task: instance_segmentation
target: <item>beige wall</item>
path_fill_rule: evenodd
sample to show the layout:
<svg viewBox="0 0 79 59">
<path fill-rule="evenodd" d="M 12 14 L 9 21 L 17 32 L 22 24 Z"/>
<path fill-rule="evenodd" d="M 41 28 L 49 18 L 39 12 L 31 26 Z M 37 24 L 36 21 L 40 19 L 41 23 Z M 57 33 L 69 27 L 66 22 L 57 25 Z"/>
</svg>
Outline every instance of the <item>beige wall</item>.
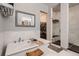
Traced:
<svg viewBox="0 0 79 59">
<path fill-rule="evenodd" d="M 79 46 L 79 5 L 77 5 L 75 6 L 70 8 L 69 11 L 70 15 L 69 16 L 69 42 Z"/>
</svg>

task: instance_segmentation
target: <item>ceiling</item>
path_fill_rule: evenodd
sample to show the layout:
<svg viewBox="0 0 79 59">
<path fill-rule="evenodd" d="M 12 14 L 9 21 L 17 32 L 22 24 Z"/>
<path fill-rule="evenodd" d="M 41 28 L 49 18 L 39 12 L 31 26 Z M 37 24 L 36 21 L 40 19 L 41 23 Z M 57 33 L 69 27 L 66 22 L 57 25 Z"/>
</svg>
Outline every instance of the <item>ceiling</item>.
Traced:
<svg viewBox="0 0 79 59">
<path fill-rule="evenodd" d="M 73 7 L 77 5 L 79 5 L 79 3 L 71 3 L 70 2 L 69 7 Z"/>
<path fill-rule="evenodd" d="M 56 12 L 59 11 L 60 11 L 60 4 L 58 3 L 43 3 L 46 5 L 55 9 L 52 10 Z M 79 3 L 69 3 L 69 7 L 73 7 L 77 5 L 79 5 Z"/>
<path fill-rule="evenodd" d="M 79 3 L 69 3 L 69 8 L 74 7 L 74 6 L 79 5 Z M 57 6 L 56 6 L 54 11 L 60 11 L 60 4 Z"/>
<path fill-rule="evenodd" d="M 53 8 L 54 7 L 59 4 L 57 3 L 42 3 L 48 6 Z"/>
</svg>

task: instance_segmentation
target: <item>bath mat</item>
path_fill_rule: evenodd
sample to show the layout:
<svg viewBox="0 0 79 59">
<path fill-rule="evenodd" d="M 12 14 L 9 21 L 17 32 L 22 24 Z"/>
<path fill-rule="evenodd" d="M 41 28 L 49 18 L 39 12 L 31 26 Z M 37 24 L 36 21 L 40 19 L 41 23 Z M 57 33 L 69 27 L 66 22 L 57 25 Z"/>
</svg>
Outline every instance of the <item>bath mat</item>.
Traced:
<svg viewBox="0 0 79 59">
<path fill-rule="evenodd" d="M 43 50 L 37 49 L 36 50 L 28 52 L 26 52 L 26 55 L 29 56 L 40 56 L 45 52 L 41 51 Z"/>
<path fill-rule="evenodd" d="M 57 52 L 58 53 L 62 51 L 64 49 L 54 46 L 55 45 L 50 45 L 47 47 Z"/>
</svg>

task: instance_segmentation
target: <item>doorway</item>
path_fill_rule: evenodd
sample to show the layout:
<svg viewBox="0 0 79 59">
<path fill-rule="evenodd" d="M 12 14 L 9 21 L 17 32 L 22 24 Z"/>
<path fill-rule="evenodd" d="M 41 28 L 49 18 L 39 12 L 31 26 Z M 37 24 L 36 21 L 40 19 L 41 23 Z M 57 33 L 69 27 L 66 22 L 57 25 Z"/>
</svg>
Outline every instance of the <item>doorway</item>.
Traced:
<svg viewBox="0 0 79 59">
<path fill-rule="evenodd" d="M 40 38 L 47 39 L 47 13 L 43 11 L 40 11 Z"/>
</svg>

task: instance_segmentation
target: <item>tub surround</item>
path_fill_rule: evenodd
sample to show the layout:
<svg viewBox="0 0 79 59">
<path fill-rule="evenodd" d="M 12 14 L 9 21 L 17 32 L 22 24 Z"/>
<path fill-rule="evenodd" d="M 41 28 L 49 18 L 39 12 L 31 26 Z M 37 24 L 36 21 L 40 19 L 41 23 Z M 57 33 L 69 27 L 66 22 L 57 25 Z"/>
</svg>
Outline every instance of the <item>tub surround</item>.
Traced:
<svg viewBox="0 0 79 59">
<path fill-rule="evenodd" d="M 22 42 L 18 43 L 17 44 L 13 43 L 8 44 L 6 54 L 6 56 L 10 55 L 8 56 L 27 56 L 26 53 L 27 51 L 31 51 L 31 49 L 34 50 L 38 49 L 38 48 L 42 50 L 44 53 L 42 56 L 79 56 L 79 54 L 76 53 L 68 50 L 65 51 L 65 50 L 60 51 L 59 53 L 53 50 L 48 48 L 49 43 L 48 45 L 49 42 L 50 44 L 50 41 L 39 38 L 38 41 L 40 41 L 44 43 L 44 44 L 40 46 L 36 44 L 32 44 L 32 45 L 26 43 L 27 41 Z M 30 41 L 30 43 L 31 43 L 31 42 Z M 23 44 L 24 43 L 26 44 Z M 30 46 L 29 47 L 29 45 L 30 45 Z M 15 48 L 16 48 L 16 49 L 15 50 Z"/>
<path fill-rule="evenodd" d="M 9 55 L 7 56 L 11 55 L 21 52 L 27 50 L 35 48 L 40 46 L 42 46 L 38 44 L 34 42 L 33 42 L 30 40 L 26 40 L 22 42 L 18 42 L 14 43 L 15 42 L 8 44 L 6 52 L 5 56 L 6 55 Z M 46 45 L 46 44 L 50 43 L 50 41 L 39 38 L 38 40 L 37 38 L 38 43 L 39 41 L 43 43 L 42 45 Z"/>
</svg>

